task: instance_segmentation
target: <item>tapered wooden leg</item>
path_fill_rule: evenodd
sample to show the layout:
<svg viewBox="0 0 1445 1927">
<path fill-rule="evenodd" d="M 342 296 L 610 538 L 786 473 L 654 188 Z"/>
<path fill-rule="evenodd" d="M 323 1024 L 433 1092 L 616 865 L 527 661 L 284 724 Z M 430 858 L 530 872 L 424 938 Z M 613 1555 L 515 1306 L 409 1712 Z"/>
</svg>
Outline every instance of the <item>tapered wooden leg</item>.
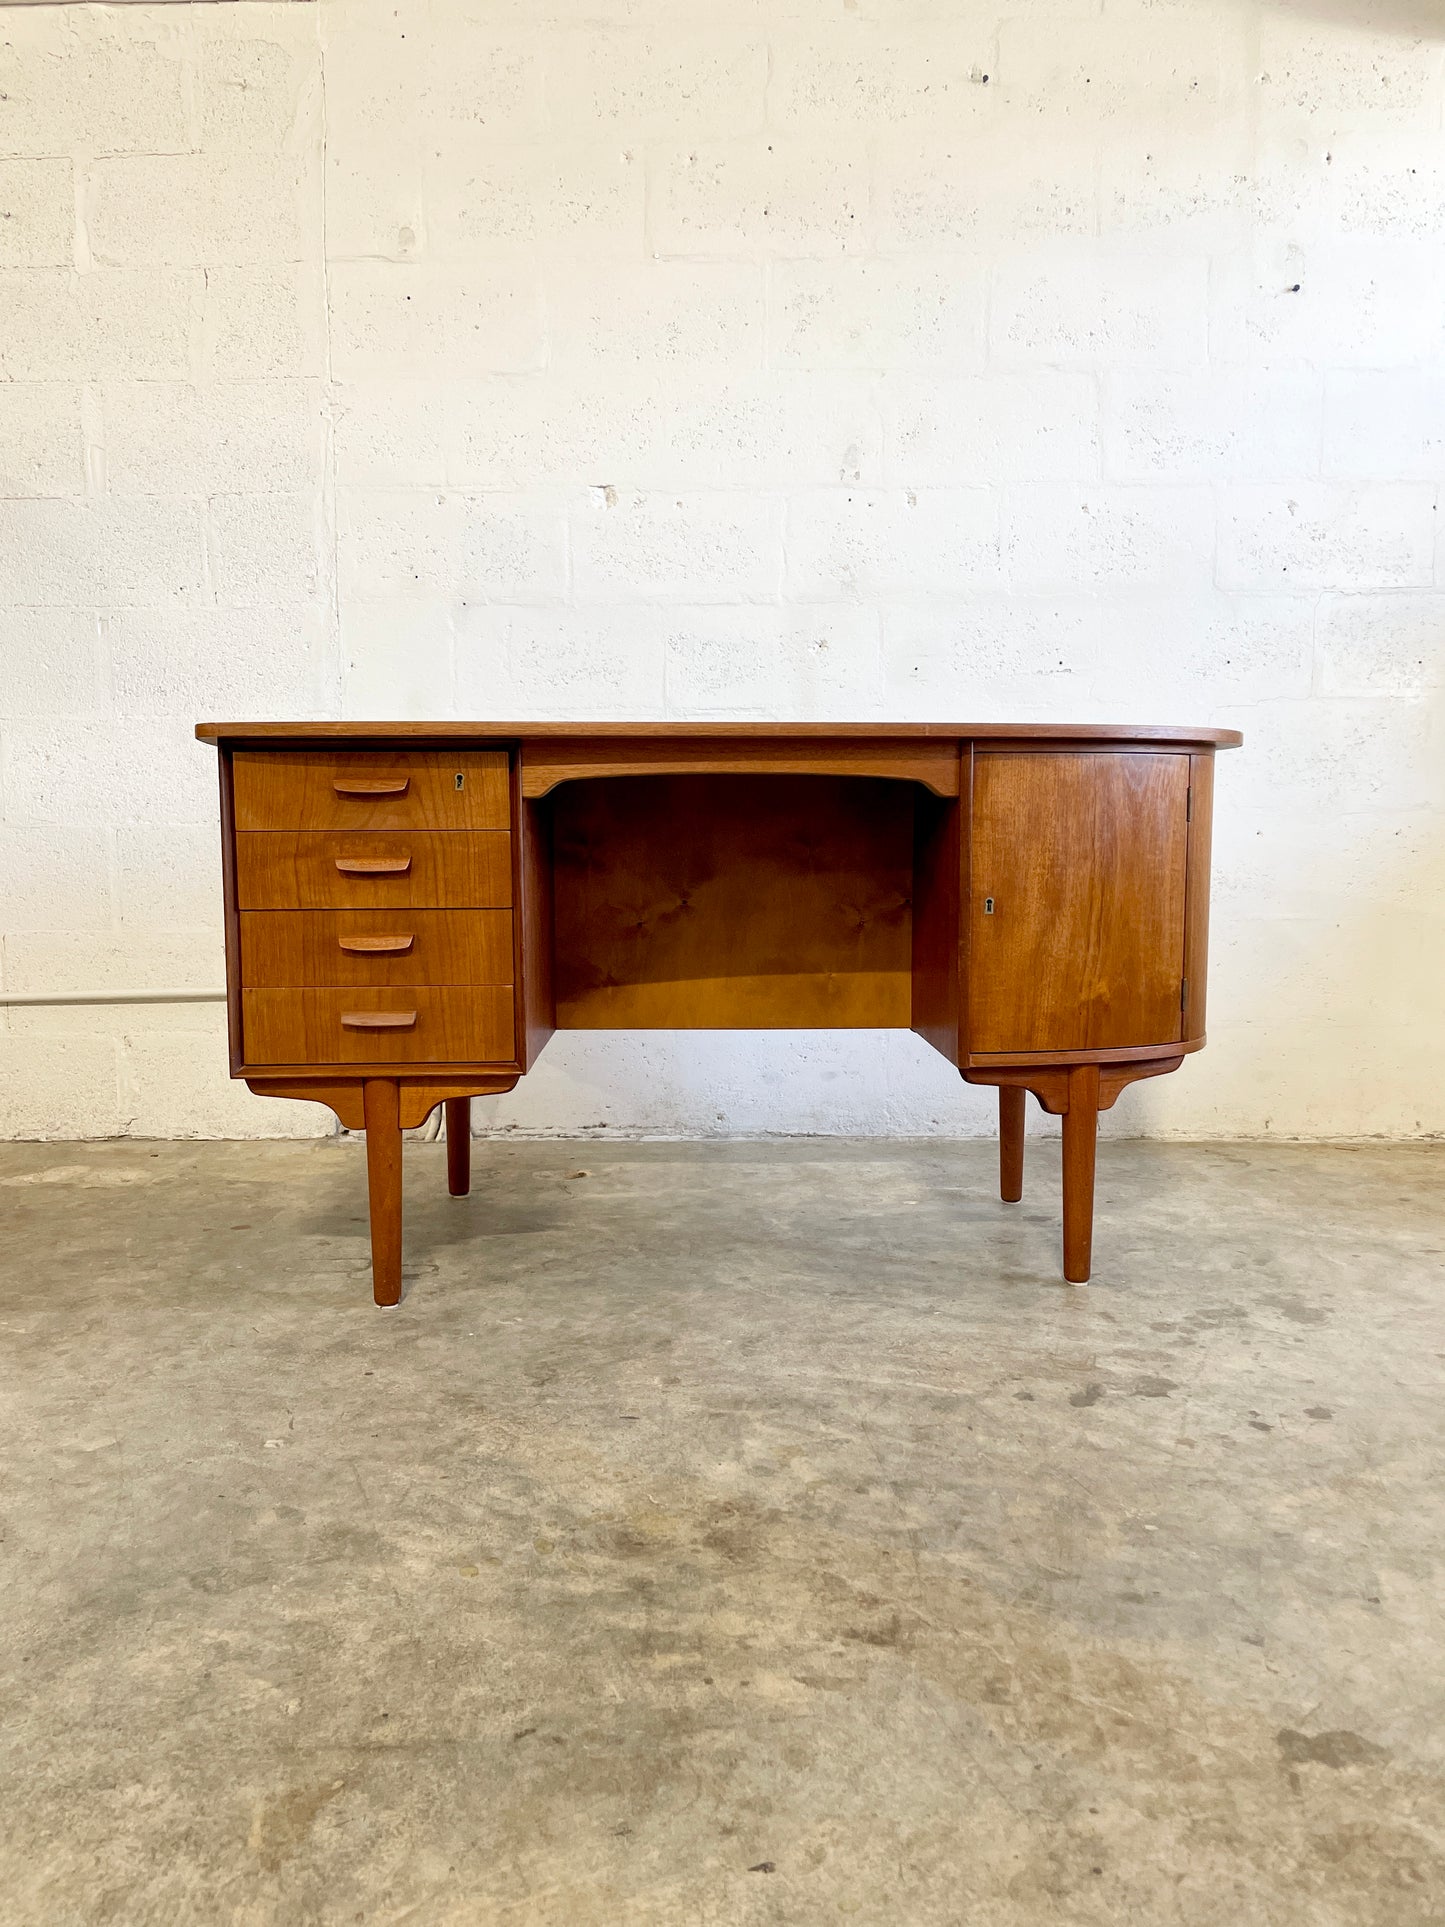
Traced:
<svg viewBox="0 0 1445 1927">
<path fill-rule="evenodd" d="M 363 1089 L 363 1111 L 366 1137 L 371 1236 L 375 1303 L 391 1307 L 401 1300 L 402 1209 L 402 1141 L 398 1082 L 391 1079 L 366 1079 Z"/>
<path fill-rule="evenodd" d="M 1064 1276 L 1069 1282 L 1084 1283 L 1090 1279 L 1097 1126 L 1099 1103 L 1099 1071 L 1097 1065 L 1072 1066 L 1068 1071 L 1067 1107 L 1063 1115 L 1063 1227 Z"/>
<path fill-rule="evenodd" d="M 1026 1091 L 1021 1086 L 999 1086 L 1000 1144 L 1000 1195 L 1004 1202 L 1017 1202 L 1022 1198 L 1024 1162 Z"/>
<path fill-rule="evenodd" d="M 449 1193 L 453 1196 L 466 1196 L 470 1187 L 471 1101 L 468 1096 L 445 1100 L 445 1128 Z"/>
</svg>

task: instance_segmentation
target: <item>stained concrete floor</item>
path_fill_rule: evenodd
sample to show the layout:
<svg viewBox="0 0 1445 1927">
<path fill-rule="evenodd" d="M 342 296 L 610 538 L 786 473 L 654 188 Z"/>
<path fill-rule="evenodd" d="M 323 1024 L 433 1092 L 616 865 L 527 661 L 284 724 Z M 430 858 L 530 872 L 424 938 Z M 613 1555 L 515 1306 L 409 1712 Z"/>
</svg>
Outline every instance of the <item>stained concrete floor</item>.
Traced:
<svg viewBox="0 0 1445 1927">
<path fill-rule="evenodd" d="M 0 1920 L 14 1923 L 817 1923 L 1228 1923 L 1228 1927 L 1402 1927 L 1445 1919 L 1445 1403 L 1445 1148 L 1102 1147 L 1095 1284 L 1057 1282 L 1056 1146 L 1032 1146 L 1026 1204 L 998 1204 L 989 1145 L 822 1143 L 479 1145 L 472 1198 L 446 1198 L 441 1146 L 408 1147 L 408 1298 L 390 1313 L 370 1306 L 357 1144 L 1 1146 Z"/>
</svg>

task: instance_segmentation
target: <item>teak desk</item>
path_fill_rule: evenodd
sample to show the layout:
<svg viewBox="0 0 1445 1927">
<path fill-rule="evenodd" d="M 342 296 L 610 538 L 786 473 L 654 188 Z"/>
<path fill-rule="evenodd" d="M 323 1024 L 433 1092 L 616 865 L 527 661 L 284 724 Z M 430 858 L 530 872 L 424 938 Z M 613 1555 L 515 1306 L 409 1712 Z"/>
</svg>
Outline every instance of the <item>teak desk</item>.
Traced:
<svg viewBox="0 0 1445 1927">
<path fill-rule="evenodd" d="M 999 1087 L 1002 1198 L 1022 1196 L 1025 1091 L 1063 1120 L 1063 1274 L 1089 1279 L 1097 1118 L 1131 1081 L 1170 1071 L 1203 1045 L 1213 758 L 1238 732 L 1123 726 L 206 723 L 196 733 L 219 748 L 231 1071 L 260 1094 L 317 1100 L 366 1133 L 375 1301 L 390 1306 L 401 1298 L 401 1134 L 445 1103 L 450 1191 L 468 1190 L 471 1096 L 511 1090 L 557 1028 L 913 1028 L 974 1083 Z"/>
</svg>

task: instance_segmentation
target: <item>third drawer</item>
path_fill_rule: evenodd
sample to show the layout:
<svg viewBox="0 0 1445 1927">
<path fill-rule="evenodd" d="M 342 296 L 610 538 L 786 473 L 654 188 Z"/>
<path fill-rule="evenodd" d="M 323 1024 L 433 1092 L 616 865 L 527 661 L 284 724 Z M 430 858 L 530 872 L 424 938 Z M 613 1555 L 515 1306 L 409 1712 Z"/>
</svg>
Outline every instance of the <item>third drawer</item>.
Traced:
<svg viewBox="0 0 1445 1927">
<path fill-rule="evenodd" d="M 405 908 L 397 910 L 243 911 L 241 917 L 241 980 L 246 988 L 280 988 L 317 985 L 508 985 L 514 980 L 512 914 L 506 909 L 446 910 Z"/>
</svg>

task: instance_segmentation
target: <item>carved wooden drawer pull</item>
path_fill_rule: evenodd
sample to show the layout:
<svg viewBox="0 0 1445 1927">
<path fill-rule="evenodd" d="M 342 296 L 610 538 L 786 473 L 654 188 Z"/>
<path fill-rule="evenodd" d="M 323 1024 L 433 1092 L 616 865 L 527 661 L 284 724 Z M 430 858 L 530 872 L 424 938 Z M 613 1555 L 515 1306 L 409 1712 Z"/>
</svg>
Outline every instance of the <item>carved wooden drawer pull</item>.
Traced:
<svg viewBox="0 0 1445 1927">
<path fill-rule="evenodd" d="M 410 951 L 414 942 L 413 932 L 379 935 L 341 936 L 337 938 L 338 946 L 344 952 L 372 954 L 402 954 Z"/>
<path fill-rule="evenodd" d="M 400 795 L 407 792 L 409 785 L 409 776 L 380 778 L 339 778 L 334 780 L 333 789 L 338 796 L 364 798 Z"/>
<path fill-rule="evenodd" d="M 413 1010 L 400 1012 L 343 1012 L 340 1017 L 341 1027 L 360 1030 L 371 1029 L 402 1029 L 414 1027 L 417 1020 L 417 1012 Z"/>
<path fill-rule="evenodd" d="M 410 870 L 411 858 L 409 852 L 398 856 L 339 858 L 334 859 L 336 871 L 348 875 L 379 875 L 404 874 Z"/>
</svg>

